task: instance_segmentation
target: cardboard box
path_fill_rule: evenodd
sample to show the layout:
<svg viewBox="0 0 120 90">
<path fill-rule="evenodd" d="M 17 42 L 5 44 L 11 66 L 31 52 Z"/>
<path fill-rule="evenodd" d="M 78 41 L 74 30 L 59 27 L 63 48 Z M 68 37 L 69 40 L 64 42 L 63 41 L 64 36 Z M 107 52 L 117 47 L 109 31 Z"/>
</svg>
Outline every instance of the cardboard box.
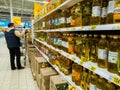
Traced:
<svg viewBox="0 0 120 90">
<path fill-rule="evenodd" d="M 68 82 L 59 75 L 54 75 L 56 76 L 51 76 L 50 79 L 50 90 L 57 90 L 56 85 L 62 84 L 66 84 Z"/>
<path fill-rule="evenodd" d="M 57 73 L 53 68 L 49 67 L 50 68 L 45 68 L 40 70 L 41 74 L 40 73 L 41 77 L 41 89 L 39 90 L 49 90 L 50 80 L 50 76 L 57 75 Z"/>
<path fill-rule="evenodd" d="M 36 78 L 38 86 L 39 88 L 40 84 L 40 80 L 41 78 L 40 74 L 40 70 L 42 67 L 42 63 L 44 62 L 48 62 L 42 57 L 35 57 L 36 63 L 36 71 L 35 69 Z"/>
</svg>

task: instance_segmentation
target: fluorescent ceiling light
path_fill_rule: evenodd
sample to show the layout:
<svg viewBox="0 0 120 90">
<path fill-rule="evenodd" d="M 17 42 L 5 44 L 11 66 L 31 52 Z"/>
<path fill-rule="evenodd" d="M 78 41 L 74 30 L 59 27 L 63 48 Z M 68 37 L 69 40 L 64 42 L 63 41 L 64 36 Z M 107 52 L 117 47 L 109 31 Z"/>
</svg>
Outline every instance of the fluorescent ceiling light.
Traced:
<svg viewBox="0 0 120 90">
<path fill-rule="evenodd" d="M 31 0 L 27 0 L 27 1 L 40 3 L 49 3 L 46 1 L 41 1 Z"/>
</svg>

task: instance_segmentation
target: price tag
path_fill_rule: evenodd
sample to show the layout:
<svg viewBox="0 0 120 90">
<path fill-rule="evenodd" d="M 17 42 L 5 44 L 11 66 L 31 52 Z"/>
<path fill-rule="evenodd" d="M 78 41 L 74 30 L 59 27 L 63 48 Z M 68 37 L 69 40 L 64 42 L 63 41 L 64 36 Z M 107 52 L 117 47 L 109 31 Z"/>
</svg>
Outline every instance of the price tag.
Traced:
<svg viewBox="0 0 120 90">
<path fill-rule="evenodd" d="M 75 61 L 77 59 L 74 57 L 72 57 L 72 60 Z"/>
<path fill-rule="evenodd" d="M 91 65 L 90 70 L 94 72 L 96 69 L 96 68 L 92 66 Z"/>
<path fill-rule="evenodd" d="M 67 53 L 66 57 L 69 58 L 69 55 Z"/>
<path fill-rule="evenodd" d="M 68 31 L 68 28 L 66 28 L 66 31 Z"/>
<path fill-rule="evenodd" d="M 117 24 L 115 29 L 120 29 L 120 24 Z"/>
<path fill-rule="evenodd" d="M 83 30 L 84 27 L 82 26 L 81 25 L 80 30 Z"/>
<path fill-rule="evenodd" d="M 94 26 L 91 26 L 91 30 L 96 30 L 96 25 L 92 25 Z"/>
<path fill-rule="evenodd" d="M 74 26 L 73 29 L 74 32 L 76 30 Z"/>
<path fill-rule="evenodd" d="M 112 79 L 112 83 L 113 82 L 117 84 L 120 85 L 120 78 L 116 77 L 113 77 Z"/>
<path fill-rule="evenodd" d="M 82 61 L 80 61 L 80 65 L 83 66 L 84 62 Z"/>
</svg>

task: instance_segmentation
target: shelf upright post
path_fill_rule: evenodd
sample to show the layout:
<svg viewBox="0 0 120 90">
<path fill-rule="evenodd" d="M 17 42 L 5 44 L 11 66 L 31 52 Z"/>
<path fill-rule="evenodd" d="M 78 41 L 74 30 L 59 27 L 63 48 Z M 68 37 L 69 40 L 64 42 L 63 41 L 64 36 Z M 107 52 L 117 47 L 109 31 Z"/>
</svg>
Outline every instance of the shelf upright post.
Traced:
<svg viewBox="0 0 120 90">
<path fill-rule="evenodd" d="M 10 0 L 10 12 L 11 22 L 13 22 L 13 13 L 12 4 L 12 0 Z"/>
</svg>

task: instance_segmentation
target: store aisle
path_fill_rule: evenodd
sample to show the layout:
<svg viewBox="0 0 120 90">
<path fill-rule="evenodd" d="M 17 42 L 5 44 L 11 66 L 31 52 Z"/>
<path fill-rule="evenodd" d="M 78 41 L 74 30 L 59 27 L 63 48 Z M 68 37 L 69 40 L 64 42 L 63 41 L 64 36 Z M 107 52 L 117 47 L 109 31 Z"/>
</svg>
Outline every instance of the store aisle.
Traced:
<svg viewBox="0 0 120 90">
<path fill-rule="evenodd" d="M 0 90 L 38 90 L 37 84 L 36 83 L 33 79 L 31 71 L 27 60 L 27 64 L 25 68 L 26 69 L 20 70 L 15 69 L 17 70 L 11 70 L 10 68 L 9 55 L 8 50 L 6 46 L 6 43 L 4 37 L 2 38 L 0 38 Z M 22 63 L 24 62 L 23 58 L 22 60 L 21 58 Z"/>
</svg>

